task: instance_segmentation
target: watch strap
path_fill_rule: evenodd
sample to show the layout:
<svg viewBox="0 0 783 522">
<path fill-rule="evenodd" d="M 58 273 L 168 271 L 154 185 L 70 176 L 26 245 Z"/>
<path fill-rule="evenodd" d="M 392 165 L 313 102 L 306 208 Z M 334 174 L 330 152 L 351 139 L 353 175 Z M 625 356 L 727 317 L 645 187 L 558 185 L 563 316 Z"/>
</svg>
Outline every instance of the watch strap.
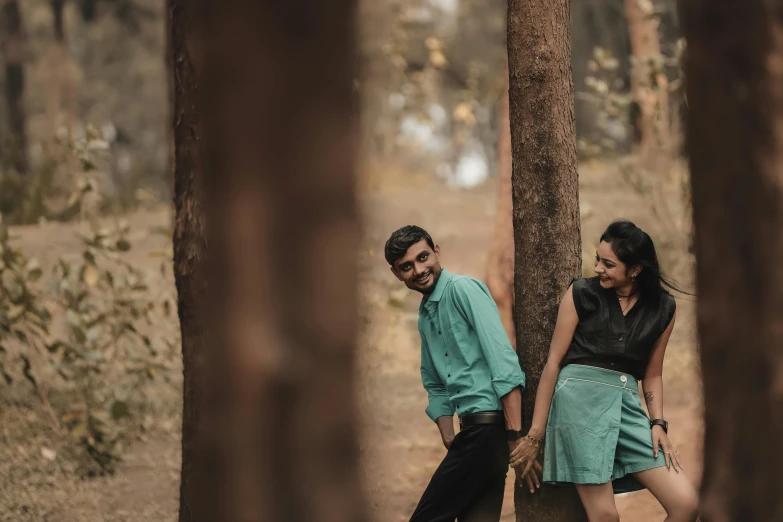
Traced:
<svg viewBox="0 0 783 522">
<path fill-rule="evenodd" d="M 651 429 L 652 427 L 657 425 L 662 427 L 664 431 L 664 432 L 668 434 L 668 422 L 662 419 L 654 419 L 650 421 L 650 425 Z"/>
<path fill-rule="evenodd" d="M 525 434 L 526 433 L 520 430 L 516 430 L 508 429 L 510 430 L 506 430 L 507 438 L 508 441 L 515 441 L 520 439 L 524 437 Z"/>
</svg>

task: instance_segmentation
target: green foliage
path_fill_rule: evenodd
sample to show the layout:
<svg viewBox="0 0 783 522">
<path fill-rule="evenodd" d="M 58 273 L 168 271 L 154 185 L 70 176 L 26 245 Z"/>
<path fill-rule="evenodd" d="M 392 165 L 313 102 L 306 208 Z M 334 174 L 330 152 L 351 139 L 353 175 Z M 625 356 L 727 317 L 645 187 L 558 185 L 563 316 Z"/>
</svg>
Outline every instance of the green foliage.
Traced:
<svg viewBox="0 0 783 522">
<path fill-rule="evenodd" d="M 7 228 L 0 223 L 0 274 L 2 278 L 0 306 L 0 372 L 8 385 L 20 378 L 26 379 L 41 393 L 41 381 L 47 379 L 68 398 L 58 415 L 72 436 L 79 440 L 102 470 L 109 471 L 119 456 L 118 448 L 123 436 L 123 422 L 133 416 L 132 400 L 145 384 L 170 368 L 176 355 L 175 344 L 168 339 L 152 339 L 147 332 L 156 312 L 166 316 L 171 314 L 170 297 L 165 290 L 149 286 L 145 273 L 122 257 L 132 249 L 128 224 L 121 223 L 113 229 L 93 229 L 92 234 L 80 236 L 83 252 L 75 259 L 58 258 L 49 281 L 43 282 L 44 271 L 35 259 L 29 259 L 19 250 L 11 246 Z"/>
<path fill-rule="evenodd" d="M 34 285 L 41 277 L 43 273 L 37 259 L 27 259 L 21 251 L 10 246 L 9 232 L 0 215 L 0 374 L 8 385 L 14 381 L 12 364 L 8 356 L 14 342 L 33 347 L 43 346 L 49 333 L 49 328 L 52 318 L 47 308 L 42 304 Z M 19 353 L 18 358 L 21 363 L 21 376 L 36 385 L 35 378 L 30 371 L 31 363 L 27 353 Z"/>
</svg>

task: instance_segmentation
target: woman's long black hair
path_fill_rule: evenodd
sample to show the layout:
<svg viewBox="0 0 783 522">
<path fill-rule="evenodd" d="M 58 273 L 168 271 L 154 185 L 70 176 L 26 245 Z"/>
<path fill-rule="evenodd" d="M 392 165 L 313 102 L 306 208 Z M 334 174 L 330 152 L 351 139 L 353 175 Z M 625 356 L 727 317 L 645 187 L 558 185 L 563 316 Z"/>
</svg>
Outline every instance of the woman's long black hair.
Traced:
<svg viewBox="0 0 783 522">
<path fill-rule="evenodd" d="M 610 243 L 613 251 L 619 260 L 625 264 L 628 269 L 634 266 L 642 266 L 642 270 L 636 278 L 636 282 L 641 293 L 649 295 L 659 295 L 663 292 L 671 290 L 688 295 L 693 295 L 681 289 L 677 283 L 662 272 L 653 241 L 649 235 L 633 223 L 627 220 L 616 220 L 610 224 L 601 236 L 600 241 Z"/>
</svg>

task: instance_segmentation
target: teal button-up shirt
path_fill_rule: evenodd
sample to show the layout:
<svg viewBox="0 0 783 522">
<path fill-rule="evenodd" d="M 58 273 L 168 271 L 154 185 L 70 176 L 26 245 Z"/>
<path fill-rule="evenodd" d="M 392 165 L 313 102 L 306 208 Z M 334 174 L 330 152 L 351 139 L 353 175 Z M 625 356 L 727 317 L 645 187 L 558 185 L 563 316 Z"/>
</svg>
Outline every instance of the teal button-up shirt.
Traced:
<svg viewBox="0 0 783 522">
<path fill-rule="evenodd" d="M 497 307 L 485 284 L 473 278 L 453 274 L 443 269 L 433 292 L 422 300 L 419 310 L 418 328 L 421 336 L 421 373 L 423 385 L 428 394 L 429 402 L 426 413 L 433 421 L 441 416 L 463 415 L 483 411 L 502 410 L 501 398 L 518 386 L 525 387 L 525 376 L 501 322 Z"/>
</svg>

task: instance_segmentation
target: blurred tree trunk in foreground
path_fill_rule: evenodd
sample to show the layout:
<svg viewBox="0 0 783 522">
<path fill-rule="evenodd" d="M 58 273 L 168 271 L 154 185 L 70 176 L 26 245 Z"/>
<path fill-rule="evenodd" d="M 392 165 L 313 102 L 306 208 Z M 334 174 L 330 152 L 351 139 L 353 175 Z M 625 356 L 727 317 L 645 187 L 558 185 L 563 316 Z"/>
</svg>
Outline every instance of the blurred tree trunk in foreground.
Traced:
<svg viewBox="0 0 783 522">
<path fill-rule="evenodd" d="M 661 51 L 658 30 L 658 22 L 653 11 L 653 4 L 648 0 L 625 0 L 625 11 L 628 24 L 633 61 L 631 80 L 631 92 L 632 98 L 638 109 L 637 119 L 634 123 L 634 127 L 640 134 L 637 150 L 642 168 L 655 172 L 656 162 L 662 159 L 662 155 L 668 155 L 669 129 L 668 80 L 661 62 Z"/>
<path fill-rule="evenodd" d="M 705 398 L 705 463 L 703 485 L 703 520 L 714 522 L 767 522 L 783 518 L 780 474 L 783 464 L 783 263 L 783 108 L 783 1 L 749 0 L 742 2 L 717 2 L 713 0 L 682 0 L 681 13 L 688 48 L 685 67 L 688 108 L 686 139 L 691 168 L 697 266 L 698 320 Z"/>
<path fill-rule="evenodd" d="M 366 520 L 359 481 L 353 358 L 356 332 L 357 252 L 359 233 L 354 186 L 354 159 L 357 121 L 354 114 L 355 2 L 351 0 L 299 4 L 226 0 L 217 7 L 205 1 L 169 0 L 172 18 L 175 85 L 177 241 L 183 241 L 177 261 L 182 328 L 185 371 L 181 521 L 259 521 L 358 522 Z M 209 242 L 208 335 L 204 334 L 185 310 L 205 304 L 203 296 L 193 291 L 203 283 L 186 270 L 190 254 L 199 259 L 204 250 L 199 208 L 187 204 L 201 194 L 187 192 L 202 173 Z M 208 363 L 194 363 L 197 349 Z M 205 163 L 199 149 L 203 142 L 209 162 Z"/>
<path fill-rule="evenodd" d="M 24 74 L 23 51 L 22 18 L 17 0 L 5 0 L 2 5 L 0 13 L 0 26 L 1 42 L 5 73 L 5 88 L 10 136 L 3 151 L 5 164 L 12 167 L 20 174 L 26 174 L 28 170 L 27 145 L 26 138 L 26 118 L 24 104 Z"/>
<path fill-rule="evenodd" d="M 511 142 L 509 118 L 508 79 L 501 101 L 499 118 L 497 156 L 498 178 L 496 213 L 493 240 L 487 264 L 487 285 L 498 307 L 503 324 L 513 346 L 516 346 L 513 312 L 514 262 L 514 235 L 512 217 L 511 177 L 512 173 Z"/>
<path fill-rule="evenodd" d="M 529 429 L 534 407 L 535 391 L 547 358 L 560 300 L 571 280 L 581 274 L 581 249 L 578 192 L 578 165 L 574 115 L 574 90 L 571 72 L 570 21 L 570 0 L 510 0 L 508 14 L 508 45 L 510 118 L 513 167 L 512 179 L 515 250 L 515 321 L 520 362 L 527 375 L 526 392 L 523 399 L 523 422 L 525 430 Z M 519 522 L 554 522 L 587 520 L 574 487 L 544 486 L 532 496 L 525 488 L 515 487 L 516 515 Z"/>
</svg>

